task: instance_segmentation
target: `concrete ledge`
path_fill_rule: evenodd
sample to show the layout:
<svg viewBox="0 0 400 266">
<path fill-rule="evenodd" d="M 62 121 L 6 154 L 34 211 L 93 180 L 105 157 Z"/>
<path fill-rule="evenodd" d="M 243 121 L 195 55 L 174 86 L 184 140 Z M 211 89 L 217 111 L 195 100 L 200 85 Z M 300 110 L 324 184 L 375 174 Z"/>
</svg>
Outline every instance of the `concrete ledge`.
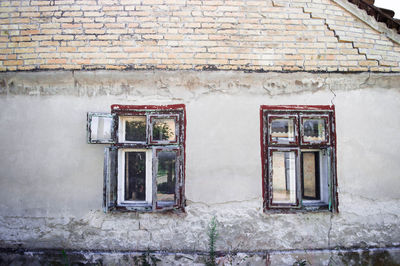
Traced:
<svg viewBox="0 0 400 266">
<path fill-rule="evenodd" d="M 90 97 L 99 96 L 106 96 L 141 97 L 156 96 L 162 98 L 170 98 L 190 100 L 204 94 L 222 93 L 227 94 L 241 94 L 241 93 L 271 96 L 292 94 L 306 92 L 314 92 L 322 90 L 352 90 L 370 88 L 396 88 L 400 81 L 400 73 L 359 73 L 355 74 L 331 73 L 309 73 L 305 72 L 285 73 L 272 72 L 268 73 L 249 73 L 229 71 L 201 72 L 191 71 L 100 71 L 52 71 L 36 72 L 0 73 L 0 95 L 15 95 L 48 96 L 58 95 L 67 96 L 86 96 Z"/>
</svg>

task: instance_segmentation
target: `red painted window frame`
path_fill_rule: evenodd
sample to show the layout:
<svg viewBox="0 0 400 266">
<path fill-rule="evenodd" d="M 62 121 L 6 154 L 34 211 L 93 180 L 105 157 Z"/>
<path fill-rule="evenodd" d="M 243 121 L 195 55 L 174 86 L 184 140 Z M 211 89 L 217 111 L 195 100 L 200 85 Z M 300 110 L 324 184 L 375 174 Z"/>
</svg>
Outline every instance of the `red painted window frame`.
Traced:
<svg viewBox="0 0 400 266">
<path fill-rule="evenodd" d="M 153 125 L 154 119 L 174 119 L 175 121 L 175 129 L 177 124 L 179 129 L 179 119 L 178 115 L 150 115 L 149 120 L 149 133 L 150 131 L 149 138 L 149 144 L 154 144 L 154 145 L 158 144 L 165 145 L 174 144 L 178 144 L 180 135 L 180 130 L 176 131 L 174 128 L 175 134 L 175 140 L 171 141 L 166 140 L 154 140 L 153 137 Z"/>
<path fill-rule="evenodd" d="M 151 211 L 154 212 L 164 210 L 178 209 L 184 212 L 185 204 L 184 192 L 185 188 L 186 160 L 186 126 L 187 122 L 186 117 L 186 108 L 185 104 L 161 105 L 131 105 L 111 104 L 111 113 L 114 119 L 113 138 L 116 142 L 112 145 L 117 148 L 150 148 L 152 147 L 157 150 L 169 146 L 182 146 L 182 150 L 178 152 L 179 156 L 183 155 L 181 165 L 177 174 L 181 177 L 181 184 L 179 187 L 179 195 L 177 195 L 177 200 L 171 209 L 170 206 L 164 207 L 159 207 L 156 202 L 153 203 L 153 207 Z M 176 134 L 177 141 L 173 143 L 162 143 L 158 146 L 157 143 L 150 143 L 150 136 L 146 139 L 147 144 L 135 143 L 119 143 L 118 138 L 119 116 L 146 115 L 147 112 L 151 112 L 153 111 L 157 114 L 165 115 L 168 114 L 176 115 L 177 111 L 181 111 L 182 115 L 177 116 L 180 118 L 176 122 L 178 125 L 178 131 Z M 114 209 L 121 211 L 129 211 L 132 209 L 118 206 Z M 138 208 L 133 210 L 138 211 Z"/>
<path fill-rule="evenodd" d="M 316 113 L 321 113 L 322 111 L 329 112 L 331 126 L 330 131 L 330 142 L 328 145 L 333 149 L 332 154 L 333 158 L 330 165 L 332 173 L 332 184 L 331 191 L 332 211 L 338 213 L 339 211 L 339 204 L 337 188 L 337 153 L 336 134 L 335 105 L 260 105 L 260 147 L 262 171 L 262 184 L 263 206 L 264 213 L 275 212 L 275 208 L 270 208 L 269 205 L 270 196 L 267 187 L 269 186 L 268 175 L 268 164 L 267 160 L 269 151 L 268 138 L 267 134 L 269 129 L 265 122 L 265 112 L 269 111 L 275 113 L 282 113 L 299 112 L 304 111 L 314 115 Z M 277 212 L 288 213 L 303 211 L 303 209 L 291 208 L 276 208 Z M 299 133 L 299 146 L 300 148 L 304 146 L 311 148 L 319 147 L 321 144 L 302 145 L 300 131 L 300 120 L 298 129 Z M 279 147 L 286 148 L 290 145 L 274 145 L 274 147 Z"/>
</svg>

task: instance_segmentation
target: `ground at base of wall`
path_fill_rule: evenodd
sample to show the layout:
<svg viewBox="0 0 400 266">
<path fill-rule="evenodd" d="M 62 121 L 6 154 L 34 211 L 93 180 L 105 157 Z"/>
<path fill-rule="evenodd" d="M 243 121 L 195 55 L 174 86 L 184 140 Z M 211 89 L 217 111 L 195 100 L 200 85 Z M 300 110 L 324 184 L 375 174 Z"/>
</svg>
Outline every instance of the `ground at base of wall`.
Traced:
<svg viewBox="0 0 400 266">
<path fill-rule="evenodd" d="M 387 266 L 396 265 L 400 265 L 400 247 L 394 247 L 390 248 L 356 249 L 307 250 L 283 251 L 250 252 L 217 254 L 213 264 L 208 253 L 186 252 L 188 253 L 176 252 L 144 251 L 139 252 L 95 251 L 50 250 L 22 250 L 0 249 L 0 265 L 253 265 L 344 265 L 383 265 Z"/>
</svg>

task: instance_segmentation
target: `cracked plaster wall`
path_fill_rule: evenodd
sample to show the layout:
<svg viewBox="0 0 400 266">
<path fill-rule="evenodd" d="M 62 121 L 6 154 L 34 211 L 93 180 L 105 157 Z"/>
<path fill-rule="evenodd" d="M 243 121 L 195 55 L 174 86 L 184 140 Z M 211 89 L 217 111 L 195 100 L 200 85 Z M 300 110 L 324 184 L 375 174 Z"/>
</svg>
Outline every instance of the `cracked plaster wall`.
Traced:
<svg viewBox="0 0 400 266">
<path fill-rule="evenodd" d="M 3 140 L 0 166 L 0 247 L 9 247 L 93 249 L 120 250 L 207 250 L 206 227 L 213 216 L 217 216 L 219 236 L 216 249 L 227 251 L 231 250 L 304 249 L 361 246 L 395 246 L 400 244 L 400 177 L 399 153 L 400 111 L 399 74 L 371 74 L 251 73 L 232 72 L 154 71 L 120 71 L 60 72 L 6 73 L 0 75 L 0 136 Z M 86 145 L 86 111 L 110 112 L 110 104 L 160 104 L 185 103 L 187 110 L 186 213 L 151 214 L 123 213 L 104 214 L 101 210 L 102 188 L 103 145 Z M 339 213 L 267 214 L 262 213 L 259 113 L 259 105 L 304 104 L 328 105 L 332 103 L 336 105 Z"/>
</svg>

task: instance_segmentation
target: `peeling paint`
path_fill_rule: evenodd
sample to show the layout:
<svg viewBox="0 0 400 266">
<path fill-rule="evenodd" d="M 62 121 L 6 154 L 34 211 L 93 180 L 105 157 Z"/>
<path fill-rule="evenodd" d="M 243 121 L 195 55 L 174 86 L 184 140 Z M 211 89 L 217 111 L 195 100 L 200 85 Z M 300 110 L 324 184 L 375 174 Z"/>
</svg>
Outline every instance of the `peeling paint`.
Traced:
<svg viewBox="0 0 400 266">
<path fill-rule="evenodd" d="M 49 248 L 115 250 L 160 250 L 197 252 L 207 252 L 207 240 L 206 227 L 214 215 L 219 222 L 217 249 L 226 252 L 237 250 L 248 252 L 279 250 L 330 249 L 325 260 L 335 256 L 335 248 L 367 247 L 386 248 L 400 242 L 400 205 L 398 193 L 399 167 L 397 150 L 400 146 L 397 136 L 399 131 L 400 75 L 368 73 L 355 74 L 265 73 L 168 71 L 57 72 L 3 73 L 1 77 L 0 136 L 4 141 L 0 158 L 1 173 L 0 187 L 4 188 L 0 194 L 0 247 L 43 249 Z M 186 191 L 187 205 L 185 213 L 119 213 L 105 214 L 101 212 L 103 147 L 86 144 L 86 115 L 87 111 L 108 112 L 114 103 L 125 105 L 165 105 L 183 102 L 187 109 Z M 333 100 L 336 106 L 337 158 L 340 205 L 340 214 L 323 213 L 263 214 L 261 180 L 259 111 L 260 105 L 329 105 Z M 277 261 L 292 263 L 299 257 L 290 256 Z M 158 92 L 168 87 L 169 94 L 163 95 Z M 383 142 L 380 138 L 382 131 L 385 137 Z M 271 253 L 271 262 L 275 261 Z"/>
<path fill-rule="evenodd" d="M 101 71 L 81 72 L 57 71 L 56 72 L 10 73 L 0 73 L 0 95 L 15 95 L 48 96 L 57 95 L 86 96 L 90 97 L 111 95 L 115 96 L 132 97 L 136 96 L 147 97 L 155 94 L 161 98 L 194 99 L 203 94 L 209 94 L 222 93 L 232 95 L 238 95 L 246 93 L 271 96 L 288 95 L 299 93 L 323 91 L 333 88 L 337 91 L 363 89 L 376 87 L 385 88 L 395 88 L 400 81 L 400 74 L 376 74 L 372 73 L 352 74 L 340 74 L 336 73 L 324 74 L 298 73 L 258 73 L 222 72 L 212 72 L 206 73 L 190 71 L 170 72 L 154 71 L 150 72 L 142 71 Z"/>
</svg>

